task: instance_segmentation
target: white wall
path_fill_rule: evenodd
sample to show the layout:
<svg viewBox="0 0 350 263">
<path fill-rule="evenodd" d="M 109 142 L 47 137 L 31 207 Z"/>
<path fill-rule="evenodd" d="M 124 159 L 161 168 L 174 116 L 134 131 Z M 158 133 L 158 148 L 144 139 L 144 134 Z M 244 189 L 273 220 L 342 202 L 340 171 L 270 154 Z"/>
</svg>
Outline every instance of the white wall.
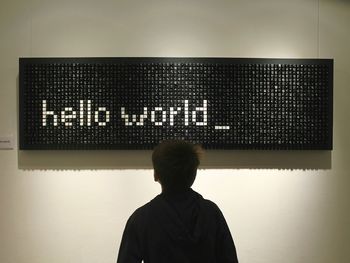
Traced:
<svg viewBox="0 0 350 263">
<path fill-rule="evenodd" d="M 206 197 L 216 202 L 223 210 L 235 239 L 240 259 L 242 263 L 350 263 L 350 212 L 348 200 L 350 200 L 350 127 L 349 123 L 350 69 L 350 0 L 199 0 L 75 0 L 65 1 L 43 0 L 1 0 L 0 8 L 0 135 L 13 134 L 17 139 L 17 122 L 18 56 L 150 56 L 295 57 L 335 58 L 334 123 L 334 150 L 330 152 L 283 152 L 219 151 L 209 152 L 194 187 Z M 152 169 L 117 169 L 122 168 L 149 168 L 149 152 L 122 153 L 118 151 L 72 152 L 20 152 L 16 150 L 1 150 L 0 155 L 0 263 L 55 263 L 78 262 L 91 263 L 115 261 L 124 224 L 132 211 L 159 193 L 159 186 L 152 181 Z"/>
</svg>

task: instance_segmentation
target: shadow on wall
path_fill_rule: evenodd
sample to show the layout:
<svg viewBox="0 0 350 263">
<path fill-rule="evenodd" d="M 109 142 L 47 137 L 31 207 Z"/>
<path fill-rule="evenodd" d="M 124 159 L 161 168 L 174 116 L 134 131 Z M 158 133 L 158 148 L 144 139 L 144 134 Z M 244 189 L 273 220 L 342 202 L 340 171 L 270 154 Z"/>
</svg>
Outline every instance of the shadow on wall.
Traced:
<svg viewBox="0 0 350 263">
<path fill-rule="evenodd" d="M 120 150 L 102 151 L 98 150 L 84 151 L 75 150 L 69 151 L 64 150 L 60 151 L 37 150 L 33 151 L 18 151 L 18 165 L 19 169 L 56 169 L 60 170 L 71 169 L 151 169 L 152 167 L 151 157 L 152 151 L 140 150 Z M 236 169 L 241 169 L 245 168 L 250 169 L 297 169 L 312 170 L 323 169 L 321 170 L 331 169 L 331 151 L 279 151 L 235 150 L 207 150 L 200 168 L 211 169 L 223 169 L 227 168 Z"/>
</svg>

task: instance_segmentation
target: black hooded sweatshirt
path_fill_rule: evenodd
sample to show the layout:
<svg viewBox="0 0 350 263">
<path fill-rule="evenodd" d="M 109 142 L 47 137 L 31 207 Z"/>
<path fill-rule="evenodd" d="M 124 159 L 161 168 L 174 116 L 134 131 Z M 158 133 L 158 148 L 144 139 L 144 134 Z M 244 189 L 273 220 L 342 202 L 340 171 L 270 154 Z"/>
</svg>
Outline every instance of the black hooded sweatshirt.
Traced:
<svg viewBox="0 0 350 263">
<path fill-rule="evenodd" d="M 182 193 L 173 194 L 164 192 L 156 197 L 145 205 L 139 208 L 132 214 L 127 223 L 124 231 L 120 247 L 117 263 L 142 263 L 164 263 L 237 263 L 238 261 L 235 246 L 226 222 L 222 213 L 216 204 L 208 200 L 204 200 L 202 196 L 191 189 Z"/>
</svg>

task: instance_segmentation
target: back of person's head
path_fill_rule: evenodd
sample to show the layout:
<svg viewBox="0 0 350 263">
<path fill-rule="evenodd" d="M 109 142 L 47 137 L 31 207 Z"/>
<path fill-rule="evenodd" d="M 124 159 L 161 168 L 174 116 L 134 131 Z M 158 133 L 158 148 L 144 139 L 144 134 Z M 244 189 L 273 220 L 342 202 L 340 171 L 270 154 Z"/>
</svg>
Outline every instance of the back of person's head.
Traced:
<svg viewBox="0 0 350 263">
<path fill-rule="evenodd" d="M 202 151 L 201 147 L 185 141 L 175 140 L 169 140 L 161 143 L 157 146 L 155 148 L 152 155 L 152 160 L 155 173 L 164 191 L 170 191 L 177 192 L 185 190 L 191 187 L 196 177 L 197 169 L 200 162 L 200 155 Z"/>
</svg>

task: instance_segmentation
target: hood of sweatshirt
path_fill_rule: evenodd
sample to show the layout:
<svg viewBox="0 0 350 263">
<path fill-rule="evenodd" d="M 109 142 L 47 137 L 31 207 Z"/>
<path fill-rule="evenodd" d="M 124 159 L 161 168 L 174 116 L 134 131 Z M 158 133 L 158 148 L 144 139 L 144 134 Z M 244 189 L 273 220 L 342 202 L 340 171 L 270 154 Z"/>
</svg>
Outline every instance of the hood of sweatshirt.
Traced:
<svg viewBox="0 0 350 263">
<path fill-rule="evenodd" d="M 167 234 L 168 238 L 174 241 L 175 243 L 180 244 L 186 247 L 195 247 L 200 241 L 207 231 L 206 216 L 204 212 L 201 208 L 202 201 L 204 200 L 202 196 L 191 189 L 190 189 L 185 192 L 179 193 L 167 193 L 165 192 L 157 196 L 154 200 L 153 204 L 158 207 L 154 210 L 160 211 L 154 219 L 162 229 L 162 232 Z"/>
</svg>

